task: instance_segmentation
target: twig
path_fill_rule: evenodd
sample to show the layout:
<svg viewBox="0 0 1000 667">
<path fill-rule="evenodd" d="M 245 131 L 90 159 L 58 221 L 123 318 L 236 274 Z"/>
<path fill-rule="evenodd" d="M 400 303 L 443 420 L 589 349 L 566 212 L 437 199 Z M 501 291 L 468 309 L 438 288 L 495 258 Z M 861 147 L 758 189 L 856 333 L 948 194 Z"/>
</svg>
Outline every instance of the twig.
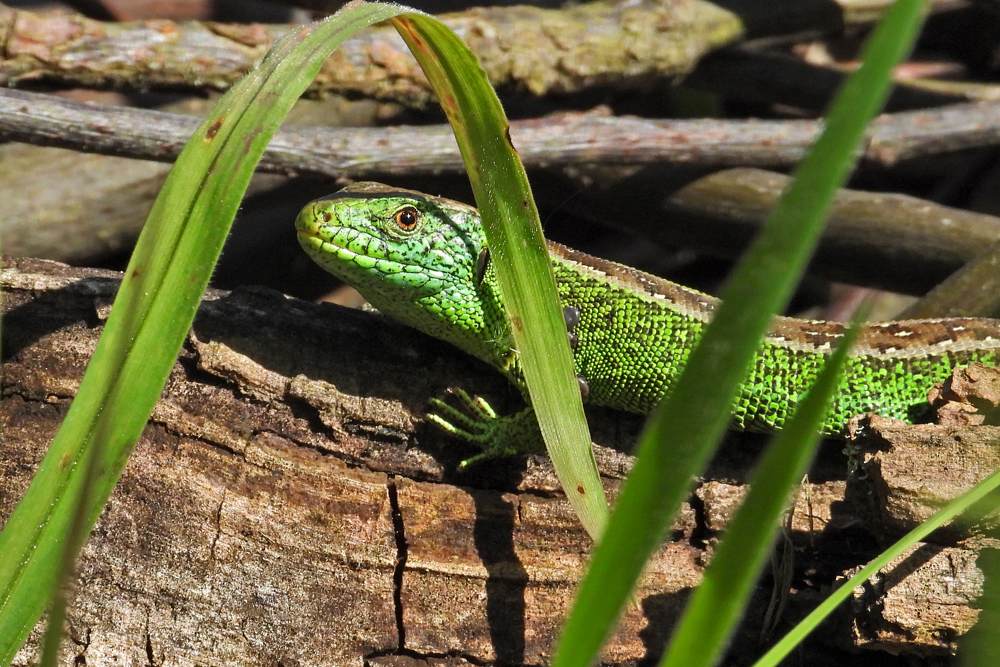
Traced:
<svg viewBox="0 0 1000 667">
<path fill-rule="evenodd" d="M 714 166 L 781 167 L 797 163 L 818 129 L 814 121 L 694 120 L 654 120 L 631 117 L 612 117 L 589 113 L 559 113 L 539 119 L 511 122 L 511 135 L 526 165 L 592 164 L 634 165 L 672 162 Z M 0 139 L 127 157 L 168 162 L 174 160 L 201 120 L 192 116 L 72 101 L 52 96 L 0 89 Z M 262 171 L 292 174 L 309 173 L 333 177 L 365 177 L 374 174 L 434 174 L 465 169 L 448 125 L 381 128 L 285 128 L 275 136 L 260 165 Z M 910 158 L 1000 143 L 1000 103 L 979 102 L 883 116 L 871 126 L 865 160 L 885 167 Z"/>
<path fill-rule="evenodd" d="M 702 0 L 647 0 L 634 3 L 595 2 L 553 11 L 529 6 L 472 9 L 442 17 L 479 57 L 493 85 L 527 89 L 531 94 L 567 93 L 610 82 L 635 85 L 651 77 L 677 76 L 690 70 L 703 54 L 740 38 L 744 29 L 738 16 Z M 9 86 L 35 80 L 55 81 L 66 85 L 108 86 L 138 89 L 161 87 L 227 88 L 252 68 L 279 35 L 301 26 L 147 20 L 123 23 L 106 23 L 71 14 L 17 11 L 0 5 L 0 84 Z M 349 93 L 421 106 L 434 99 L 425 78 L 394 29 L 385 27 L 365 31 L 344 43 L 326 63 L 311 88 L 312 94 Z"/>
<path fill-rule="evenodd" d="M 830 221 L 809 270 L 811 274 L 838 281 L 884 288 L 911 294 L 922 294 L 1000 239 L 1000 218 L 944 206 L 911 196 L 840 189 L 830 212 Z M 691 248 L 717 256 L 738 257 L 755 235 L 787 185 L 790 177 L 756 169 L 731 169 L 705 176 L 671 193 L 655 179 L 636 178 L 608 187 L 598 194 L 586 192 L 570 201 L 566 207 L 597 221 L 669 245 Z M 622 202 L 643 202 L 622 213 Z"/>
<path fill-rule="evenodd" d="M 846 0 L 803 11 L 801 0 L 712 3 L 701 0 L 640 0 L 636 2 L 594 2 L 553 10 L 527 6 L 482 8 L 441 15 L 442 20 L 460 35 L 477 55 L 493 85 L 537 95 L 573 93 L 611 83 L 619 87 L 634 87 L 653 79 L 668 79 L 688 74 L 705 54 L 748 37 L 782 37 L 832 30 L 877 19 L 890 3 L 885 0 Z M 38 80 L 76 86 L 104 86 L 143 90 L 160 87 L 226 89 L 253 67 L 277 37 L 300 26 L 150 20 L 118 23 L 97 21 L 70 13 L 19 11 L 0 5 L 0 85 L 10 86 Z M 421 107 L 433 99 L 426 80 L 393 28 L 374 28 L 351 38 L 329 59 L 310 90 L 311 94 L 350 93 Z M 954 0 L 937 0 L 931 3 L 935 10 L 955 5 Z"/>
</svg>

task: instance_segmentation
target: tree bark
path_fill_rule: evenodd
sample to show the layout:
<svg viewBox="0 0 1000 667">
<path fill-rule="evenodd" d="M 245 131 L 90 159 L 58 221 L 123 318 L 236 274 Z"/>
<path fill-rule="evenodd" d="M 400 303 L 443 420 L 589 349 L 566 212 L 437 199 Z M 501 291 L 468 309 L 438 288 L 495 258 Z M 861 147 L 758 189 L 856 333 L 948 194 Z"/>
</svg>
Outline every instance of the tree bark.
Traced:
<svg viewBox="0 0 1000 667">
<path fill-rule="evenodd" d="M 542 664 L 548 661 L 591 545 L 561 493 L 545 457 L 498 462 L 459 476 L 454 464 L 471 453 L 425 428 L 419 419 L 427 400 L 450 385 L 461 385 L 510 410 L 519 399 L 500 376 L 454 349 L 371 313 L 301 302 L 267 290 L 211 291 L 143 436 L 79 560 L 62 661 L 95 664 L 397 664 L 415 662 Z M 3 400 L 0 404 L 0 517 L 10 516 L 74 395 L 118 285 L 118 274 L 32 260 L 5 263 Z M 617 665 L 657 656 L 711 554 L 713 544 L 745 492 L 744 482 L 761 438 L 732 437 L 680 514 L 603 655 Z M 947 653 L 976 616 L 968 603 L 977 593 L 976 542 L 964 538 L 924 548 L 907 562 L 905 585 L 890 586 L 891 571 L 874 593 L 911 611 L 906 619 L 893 618 L 894 633 L 867 634 L 878 605 L 861 596 L 803 649 L 810 664 L 841 664 L 850 648 L 865 645 L 926 656 Z M 874 540 L 853 505 L 845 501 L 844 461 L 836 444 L 820 460 L 794 506 L 787 535 L 798 550 L 785 612 L 776 624 L 779 635 L 814 604 L 819 592 L 845 571 L 871 558 Z M 623 451 L 640 424 L 636 417 L 598 410 L 593 419 L 599 466 L 612 498 L 631 461 Z M 731 650 L 730 664 L 742 664 L 764 649 L 757 643 L 771 584 L 766 576 Z M 13 664 L 25 665 L 38 659 L 38 629 Z M 940 588 L 942 562 L 949 568 L 948 596 L 935 594 Z M 883 654 L 874 652 L 856 664 L 882 664 Z"/>
<path fill-rule="evenodd" d="M 816 137 L 822 124 L 809 120 L 646 119 L 633 116 L 611 116 L 599 109 L 595 112 L 565 112 L 510 123 L 511 134 L 527 166 L 684 164 L 709 167 L 738 166 L 790 167 L 799 161 Z M 73 101 L 49 95 L 0 89 L 0 139 L 155 161 L 172 162 L 204 118 L 186 114 Z M 308 127 L 289 125 L 278 131 L 261 160 L 259 169 L 267 172 L 355 178 L 389 174 L 432 174 L 461 172 L 464 166 L 449 125 L 370 127 Z M 885 115 L 871 122 L 862 159 L 873 166 L 891 167 L 901 161 L 1000 144 L 1000 120 L 995 99 Z"/>
<path fill-rule="evenodd" d="M 702 54 L 740 38 L 744 28 L 738 16 L 703 0 L 650 0 L 638 3 L 595 2 L 553 11 L 527 6 L 474 9 L 441 17 L 477 54 L 493 85 L 527 89 L 534 95 L 571 92 L 613 81 L 631 80 L 635 85 L 653 76 L 676 76 L 688 71 Z M 300 26 L 150 20 L 122 23 L 104 23 L 73 14 L 24 12 L 0 6 L 0 86 L 32 80 L 47 80 L 82 86 L 227 88 L 247 73 L 281 35 Z M 309 90 L 314 94 L 347 93 L 423 106 L 435 98 L 424 76 L 393 27 L 379 27 L 364 31 L 347 42 L 330 57 Z"/>
</svg>

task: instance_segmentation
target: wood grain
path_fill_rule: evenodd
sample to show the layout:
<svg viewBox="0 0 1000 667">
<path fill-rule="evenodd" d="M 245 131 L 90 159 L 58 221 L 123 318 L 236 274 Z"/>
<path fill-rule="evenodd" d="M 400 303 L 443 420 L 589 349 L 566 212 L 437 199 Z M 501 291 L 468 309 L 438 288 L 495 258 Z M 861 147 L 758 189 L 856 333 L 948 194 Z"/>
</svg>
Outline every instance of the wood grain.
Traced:
<svg viewBox="0 0 1000 667">
<path fill-rule="evenodd" d="M 65 664 L 385 665 L 415 662 L 545 664 L 591 549 L 544 457 L 498 462 L 459 477 L 454 466 L 469 453 L 425 428 L 419 418 L 427 399 L 454 383 L 486 395 L 498 405 L 517 401 L 501 377 L 448 347 L 370 313 L 296 301 L 267 290 L 247 289 L 232 293 L 210 292 L 147 428 L 79 560 L 62 659 Z M 0 406 L 0 517 L 8 517 L 67 409 L 117 287 L 118 274 L 18 259 L 4 265 L 4 392 Z M 882 606 L 860 603 L 801 649 L 811 664 L 843 664 L 849 648 L 864 645 L 927 656 L 948 653 L 976 614 L 968 605 L 976 589 L 975 545 L 963 542 L 926 546 L 941 558 L 918 559 L 895 584 L 874 590 Z M 723 528 L 746 491 L 744 482 L 762 441 L 756 437 L 733 437 L 685 505 L 603 656 L 610 664 L 629 664 L 658 655 Z M 795 547 L 793 583 L 778 633 L 808 610 L 828 584 L 875 553 L 872 529 L 844 498 L 843 460 L 836 445 L 817 467 L 798 498 L 787 535 Z M 629 416 L 597 411 L 593 422 L 599 460 L 606 487 L 613 498 L 630 461 L 621 450 L 633 437 L 638 423 Z M 758 636 L 770 592 L 770 577 L 765 577 L 730 652 L 735 665 L 761 653 Z M 955 584 L 948 596 L 934 596 L 925 581 L 942 581 L 940 564 L 950 554 Z M 892 632 L 870 633 L 873 609 L 910 609 L 892 620 Z M 39 657 L 37 629 L 13 664 L 26 665 Z"/>
</svg>

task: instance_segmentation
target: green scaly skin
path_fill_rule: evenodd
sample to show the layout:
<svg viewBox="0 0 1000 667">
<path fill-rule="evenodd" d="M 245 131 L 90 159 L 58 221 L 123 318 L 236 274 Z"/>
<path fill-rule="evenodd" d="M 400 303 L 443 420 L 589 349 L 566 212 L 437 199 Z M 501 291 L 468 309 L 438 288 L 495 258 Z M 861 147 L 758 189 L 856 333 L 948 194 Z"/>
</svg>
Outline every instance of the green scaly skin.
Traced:
<svg viewBox="0 0 1000 667">
<path fill-rule="evenodd" d="M 496 367 L 526 394 L 510 332 L 476 209 L 460 203 L 374 183 L 359 183 L 307 205 L 295 220 L 299 241 L 308 254 L 326 270 L 356 287 L 375 308 L 399 321 L 448 342 Z M 718 302 L 714 298 L 639 271 L 549 243 L 562 306 L 580 317 L 571 330 L 576 368 L 587 402 L 645 414 L 668 394 Z M 957 367 L 975 362 L 996 365 L 1000 354 L 1000 322 L 986 319 L 954 318 L 876 323 L 865 326 L 852 353 L 842 385 L 824 421 L 824 434 L 839 434 L 850 417 L 867 411 L 912 422 L 927 412 L 927 391 Z M 733 428 L 766 431 L 781 428 L 843 334 L 843 324 L 777 317 L 754 362 L 733 409 Z M 471 416 L 436 400 L 431 421 L 485 449 L 479 458 L 538 450 L 541 441 L 531 408 L 511 417 L 496 418 L 488 404 L 459 393 Z"/>
</svg>

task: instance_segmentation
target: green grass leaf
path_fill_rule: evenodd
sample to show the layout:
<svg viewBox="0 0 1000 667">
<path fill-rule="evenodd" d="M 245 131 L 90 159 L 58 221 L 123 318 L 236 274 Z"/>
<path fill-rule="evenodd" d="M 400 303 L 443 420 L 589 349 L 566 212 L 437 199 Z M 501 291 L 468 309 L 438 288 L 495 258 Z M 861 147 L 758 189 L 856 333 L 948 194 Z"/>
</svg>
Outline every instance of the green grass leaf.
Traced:
<svg viewBox="0 0 1000 667">
<path fill-rule="evenodd" d="M 689 602 L 661 664 L 666 667 L 697 667 L 715 664 L 723 652 L 748 600 L 771 548 L 781 514 L 787 504 L 792 490 L 803 477 L 820 442 L 819 433 L 832 398 L 840 387 L 850 347 L 857 335 L 862 318 L 856 316 L 853 326 L 844 337 L 782 431 L 774 437 L 749 484 L 750 489 L 738 512 L 727 526 L 722 540 L 715 552 L 702 581 Z"/>
<path fill-rule="evenodd" d="M 775 667 L 813 630 L 842 603 L 849 598 L 855 588 L 861 585 L 934 531 L 965 512 L 975 513 L 978 509 L 983 514 L 994 509 L 998 505 L 996 497 L 991 497 L 1000 486 L 1000 470 L 994 472 L 967 492 L 947 505 L 926 521 L 919 525 L 868 564 L 835 591 L 755 663 L 753 667 Z M 984 665 L 993 663 L 972 663 Z"/>
<path fill-rule="evenodd" d="M 393 21 L 431 81 L 448 116 L 467 165 L 504 302 L 511 319 L 515 346 L 519 352 L 531 400 L 560 482 L 586 529 L 595 538 L 602 533 L 608 514 L 607 504 L 596 466 L 550 260 L 542 234 L 537 211 L 524 170 L 509 138 L 507 120 L 491 86 L 468 47 L 443 25 L 427 17 L 407 16 Z"/>
<path fill-rule="evenodd" d="M 960 638 L 957 654 L 959 664 L 968 667 L 975 667 L 1000 664 L 1000 639 L 997 635 L 997 629 L 1000 625 L 1000 549 L 982 544 L 975 566 L 982 572 L 984 581 L 981 594 L 974 603 L 980 610 L 974 627 L 966 634 Z M 988 512 L 994 512 L 1000 502 L 994 493 L 989 499 Z M 995 528 L 986 534 L 995 540 L 999 537 L 998 532 Z"/>
<path fill-rule="evenodd" d="M 595 662 L 641 572 L 689 490 L 692 477 L 705 467 L 728 423 L 732 401 L 773 314 L 787 301 L 822 231 L 825 215 L 836 189 L 843 184 L 853 163 L 866 125 L 880 109 L 889 90 L 891 69 L 908 53 L 919 28 L 924 4 L 921 0 L 900 0 L 891 8 L 865 49 L 865 63 L 845 84 L 829 114 L 825 130 L 796 172 L 796 177 L 770 217 L 764 231 L 734 271 L 722 295 L 724 301 L 687 364 L 670 398 L 654 413 L 639 443 L 639 457 L 624 487 L 604 537 L 598 545 L 552 663 L 557 667 L 584 667 Z"/>
<path fill-rule="evenodd" d="M 0 665 L 7 665 L 49 604 L 79 547 L 94 525 L 148 419 L 186 335 L 252 173 L 268 141 L 329 54 L 356 30 L 413 10 L 395 5 L 354 3 L 327 20 L 288 34 L 277 42 L 258 67 L 223 96 L 182 152 L 158 197 L 138 241 L 103 334 L 63 424 L 26 493 L 0 535 Z M 480 67 L 466 48 L 463 62 L 444 66 L 461 80 L 470 70 L 475 80 Z M 488 140 L 484 128 L 475 137 L 495 144 L 505 142 L 503 134 Z M 420 16 L 420 24 L 435 20 Z M 474 93 L 490 102 L 482 90 Z"/>
</svg>

